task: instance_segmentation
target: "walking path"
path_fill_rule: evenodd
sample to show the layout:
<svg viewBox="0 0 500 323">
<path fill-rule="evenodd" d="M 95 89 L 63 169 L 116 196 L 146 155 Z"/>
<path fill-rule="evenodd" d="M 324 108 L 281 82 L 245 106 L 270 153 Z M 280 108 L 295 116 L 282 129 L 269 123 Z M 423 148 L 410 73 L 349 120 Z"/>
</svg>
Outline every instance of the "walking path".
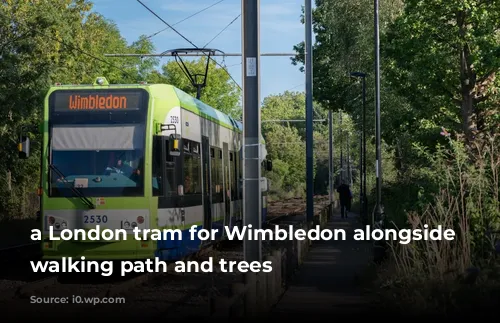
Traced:
<svg viewBox="0 0 500 323">
<path fill-rule="evenodd" d="M 313 317 L 324 314 L 346 314 L 353 315 L 360 314 L 367 315 L 366 311 L 370 311 L 369 301 L 362 294 L 362 289 L 360 285 L 360 278 L 373 258 L 371 241 L 354 241 L 353 236 L 353 230 L 362 227 L 357 220 L 357 216 L 351 213 L 347 219 L 341 219 L 339 214 L 334 215 L 330 220 L 327 226 L 330 230 L 343 228 L 346 232 L 346 241 L 318 241 L 313 243 L 307 256 L 300 268 L 300 271 L 271 314 L 272 317 L 280 318 L 285 317 Z"/>
</svg>

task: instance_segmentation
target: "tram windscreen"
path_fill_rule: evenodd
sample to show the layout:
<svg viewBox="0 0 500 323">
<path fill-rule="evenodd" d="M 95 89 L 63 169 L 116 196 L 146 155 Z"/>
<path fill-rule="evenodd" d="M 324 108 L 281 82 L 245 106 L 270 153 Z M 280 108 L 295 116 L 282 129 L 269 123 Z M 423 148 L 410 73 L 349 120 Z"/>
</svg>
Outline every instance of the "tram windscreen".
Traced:
<svg viewBox="0 0 500 323">
<path fill-rule="evenodd" d="M 136 196 L 144 196 L 144 179 L 145 135 L 147 108 L 147 93 L 137 89 L 133 91 L 73 91 L 55 92 L 49 100 L 51 109 L 49 123 L 50 127 L 49 136 L 49 164 L 55 166 L 58 172 L 51 171 L 49 178 L 51 196 L 74 196 L 72 188 L 76 188 L 87 197 Z"/>
</svg>

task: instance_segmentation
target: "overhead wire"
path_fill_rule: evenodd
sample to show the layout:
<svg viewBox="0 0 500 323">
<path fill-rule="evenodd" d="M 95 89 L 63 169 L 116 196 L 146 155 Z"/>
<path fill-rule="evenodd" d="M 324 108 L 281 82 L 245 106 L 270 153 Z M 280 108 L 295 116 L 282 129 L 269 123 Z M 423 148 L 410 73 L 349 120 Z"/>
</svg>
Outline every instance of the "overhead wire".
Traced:
<svg viewBox="0 0 500 323">
<path fill-rule="evenodd" d="M 221 0 L 214 3 L 209 6 L 204 8 L 189 16 L 171 25 L 174 26 L 175 26 L 197 15 L 207 10 L 224 1 L 226 0 Z M 169 29 L 171 29 L 170 25 L 169 27 L 163 29 L 145 38 L 148 39 L 149 39 L 159 34 L 160 33 Z"/>
<path fill-rule="evenodd" d="M 228 66 L 226 64 L 227 69 L 228 68 L 236 66 L 242 65 L 241 61 L 240 63 L 236 63 Z"/>
<path fill-rule="evenodd" d="M 143 6 L 151 13 L 155 16 L 165 24 L 169 27 L 176 33 L 181 37 L 192 45 L 196 48 L 198 48 L 195 44 L 188 39 L 178 31 L 171 25 L 164 20 L 159 16 L 152 10 L 147 6 L 140 0 L 137 0 L 137 2 L 138 2 Z"/>
<path fill-rule="evenodd" d="M 240 14 L 237 16 L 228 24 L 215 36 L 208 42 L 203 46 L 205 48 L 212 42 L 221 34 L 230 26 L 242 15 Z"/>
<path fill-rule="evenodd" d="M 208 56 L 203 50 L 203 48 L 200 48 L 174 28 L 151 9 L 147 6 L 140 0 L 136 0 L 151 13 L 161 21 L 168 26 L 176 33 L 185 40 L 189 43 L 195 48 L 198 49 L 206 55 L 211 60 L 214 62 L 225 71 L 225 72 L 238 87 L 241 91 L 242 90 L 241 86 L 238 83 L 227 70 L 227 69 L 214 59 L 213 58 Z"/>
<path fill-rule="evenodd" d="M 295 86 L 284 91 L 285 92 L 290 91 L 300 86 L 306 85 L 303 83 L 300 84 Z"/>
</svg>

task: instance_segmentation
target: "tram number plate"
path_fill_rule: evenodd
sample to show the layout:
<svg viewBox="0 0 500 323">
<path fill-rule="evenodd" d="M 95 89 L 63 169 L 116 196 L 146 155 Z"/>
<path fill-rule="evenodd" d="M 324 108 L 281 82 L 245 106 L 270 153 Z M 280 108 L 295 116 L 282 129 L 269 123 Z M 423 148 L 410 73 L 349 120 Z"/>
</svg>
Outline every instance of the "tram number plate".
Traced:
<svg viewBox="0 0 500 323">
<path fill-rule="evenodd" d="M 84 218 L 84 223 L 87 224 L 92 224 L 107 223 L 108 221 L 108 217 L 105 215 L 85 215 Z"/>
</svg>

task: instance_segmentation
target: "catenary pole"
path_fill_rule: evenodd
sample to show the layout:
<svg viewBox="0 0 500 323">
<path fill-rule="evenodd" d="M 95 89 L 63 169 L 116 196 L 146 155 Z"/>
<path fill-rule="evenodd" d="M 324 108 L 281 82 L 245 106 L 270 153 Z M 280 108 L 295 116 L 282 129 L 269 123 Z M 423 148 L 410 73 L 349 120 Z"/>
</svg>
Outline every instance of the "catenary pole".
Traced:
<svg viewBox="0 0 500 323">
<path fill-rule="evenodd" d="M 261 214 L 262 210 L 261 206 L 262 202 L 261 198 L 260 177 L 261 172 L 260 153 L 261 115 L 260 117 L 260 63 L 259 54 L 260 50 L 259 37 L 259 18 L 260 0 L 242 0 L 242 21 L 243 85 L 243 158 L 244 165 L 243 172 L 244 183 L 243 188 L 244 197 L 243 210 L 244 226 L 252 225 L 253 229 L 261 228 L 262 222 Z M 255 261 L 262 261 L 261 240 L 250 240 L 245 236 L 244 245 L 244 260 L 248 262 Z"/>
<path fill-rule="evenodd" d="M 363 172 L 362 177 L 363 175 L 362 183 L 363 181 L 363 216 L 367 218 L 368 203 L 367 199 L 366 170 L 367 170 L 366 165 L 366 108 L 366 75 L 362 77 L 363 105 L 363 115 L 362 128 L 363 126 L 362 139 L 363 151 L 362 153 L 363 157 L 362 166 Z M 370 224 L 373 225 L 373 223 Z"/>
<path fill-rule="evenodd" d="M 305 41 L 306 47 L 305 54 L 306 94 L 306 173 L 306 186 L 307 190 L 306 213 L 307 222 L 311 223 L 314 219 L 314 202 L 313 167 L 313 89 L 312 82 L 313 82 L 312 59 L 312 0 L 305 0 Z"/>
<path fill-rule="evenodd" d="M 333 123 L 332 117 L 333 119 L 333 114 L 331 108 L 328 112 L 329 140 L 329 202 L 332 209 L 331 210 L 333 209 L 333 200 L 334 202 L 333 193 L 333 174 L 334 170 L 333 163 L 333 127 L 332 123 Z"/>
<path fill-rule="evenodd" d="M 382 183 L 381 147 L 381 141 L 380 98 L 380 49 L 379 26 L 379 0 L 374 0 L 374 8 L 375 52 L 375 59 L 376 93 L 376 108 L 375 112 L 376 118 L 376 189 L 376 209 L 375 220 L 380 221 L 383 214 L 383 208 L 381 199 Z"/>
</svg>

